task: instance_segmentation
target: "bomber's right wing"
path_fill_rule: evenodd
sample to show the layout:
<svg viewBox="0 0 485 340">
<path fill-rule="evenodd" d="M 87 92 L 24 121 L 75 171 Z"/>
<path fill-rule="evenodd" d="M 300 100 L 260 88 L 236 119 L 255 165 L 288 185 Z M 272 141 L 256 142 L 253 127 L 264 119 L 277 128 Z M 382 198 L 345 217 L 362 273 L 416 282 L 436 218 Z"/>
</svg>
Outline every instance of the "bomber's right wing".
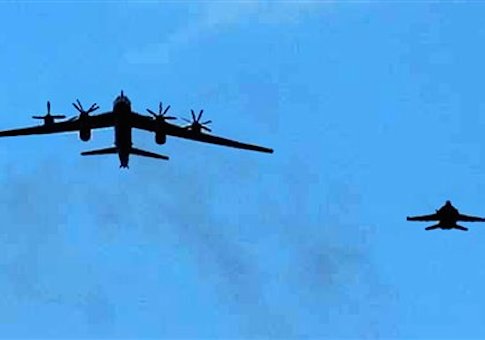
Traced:
<svg viewBox="0 0 485 340">
<path fill-rule="evenodd" d="M 407 217 L 407 221 L 439 221 L 438 215 L 436 213 L 434 214 L 426 215 L 410 217 Z"/>
<path fill-rule="evenodd" d="M 160 128 L 168 135 L 201 142 L 220 145 L 235 148 L 255 151 L 267 153 L 273 153 L 273 149 L 251 144 L 241 142 L 201 132 L 195 132 L 183 127 L 165 122 L 161 125 L 150 117 L 144 116 L 138 113 L 135 113 L 131 116 L 133 127 L 144 130 L 155 132 Z"/>
<path fill-rule="evenodd" d="M 77 118 L 45 125 L 39 125 L 30 127 L 1 131 L 0 132 L 0 137 L 16 136 L 33 135 L 57 133 L 76 131 L 80 131 L 80 119 Z M 93 129 L 109 127 L 114 125 L 114 115 L 111 111 L 94 116 L 87 117 L 86 125 Z"/>
<path fill-rule="evenodd" d="M 226 138 L 200 132 L 194 132 L 184 128 L 170 124 L 170 125 L 167 124 L 166 130 L 168 135 L 170 135 L 178 137 L 206 143 L 213 144 L 240 149 L 250 150 L 255 151 L 267 153 L 273 153 L 273 149 L 252 144 L 237 141 Z"/>
</svg>

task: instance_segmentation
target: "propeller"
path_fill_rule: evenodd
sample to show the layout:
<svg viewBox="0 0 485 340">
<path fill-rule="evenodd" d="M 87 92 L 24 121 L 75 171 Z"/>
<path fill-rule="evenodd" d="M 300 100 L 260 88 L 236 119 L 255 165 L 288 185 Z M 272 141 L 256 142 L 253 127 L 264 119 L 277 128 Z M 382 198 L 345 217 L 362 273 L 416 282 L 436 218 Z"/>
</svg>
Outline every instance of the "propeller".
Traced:
<svg viewBox="0 0 485 340">
<path fill-rule="evenodd" d="M 213 122 L 210 120 L 204 122 L 200 122 L 204 110 L 200 110 L 200 111 L 197 117 L 196 116 L 194 110 L 191 110 L 192 120 L 189 120 L 185 118 L 181 118 L 187 122 L 191 124 L 185 127 L 187 128 L 201 133 L 201 129 L 211 132 L 212 130 L 209 128 L 205 126 Z"/>
<path fill-rule="evenodd" d="M 32 116 L 32 118 L 36 119 L 40 119 L 44 120 L 44 123 L 50 123 L 54 122 L 54 119 L 62 119 L 67 117 L 64 115 L 51 115 L 50 110 L 51 112 L 51 106 L 50 101 L 47 101 L 47 114 L 44 116 Z"/>
<path fill-rule="evenodd" d="M 88 115 L 92 112 L 93 112 L 100 108 L 99 107 L 96 103 L 92 104 L 88 110 L 84 110 L 83 106 L 82 105 L 79 100 L 80 99 L 76 99 L 76 103 L 72 103 L 72 104 L 80 114 L 80 116 L 87 115 Z"/>
<path fill-rule="evenodd" d="M 163 105 L 161 101 L 159 104 L 159 110 L 158 114 L 153 111 L 152 110 L 147 108 L 146 111 L 152 115 L 157 122 L 163 122 L 167 120 L 175 120 L 176 118 L 177 117 L 167 116 L 166 115 L 167 111 L 170 109 L 170 105 L 168 105 L 163 111 Z"/>
</svg>

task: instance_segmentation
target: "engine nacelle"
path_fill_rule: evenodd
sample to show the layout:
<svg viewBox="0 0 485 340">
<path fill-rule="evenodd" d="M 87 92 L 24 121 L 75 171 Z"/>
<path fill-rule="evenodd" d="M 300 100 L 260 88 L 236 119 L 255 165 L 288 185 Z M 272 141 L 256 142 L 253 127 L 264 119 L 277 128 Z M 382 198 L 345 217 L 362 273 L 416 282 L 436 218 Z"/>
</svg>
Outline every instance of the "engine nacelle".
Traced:
<svg viewBox="0 0 485 340">
<path fill-rule="evenodd" d="M 155 142 L 159 145 L 165 144 L 166 140 L 166 134 L 165 134 L 161 132 L 156 132 L 155 138 Z"/>
<path fill-rule="evenodd" d="M 82 141 L 86 142 L 90 140 L 91 136 L 91 129 L 87 128 L 84 128 L 80 130 L 79 136 Z"/>
</svg>

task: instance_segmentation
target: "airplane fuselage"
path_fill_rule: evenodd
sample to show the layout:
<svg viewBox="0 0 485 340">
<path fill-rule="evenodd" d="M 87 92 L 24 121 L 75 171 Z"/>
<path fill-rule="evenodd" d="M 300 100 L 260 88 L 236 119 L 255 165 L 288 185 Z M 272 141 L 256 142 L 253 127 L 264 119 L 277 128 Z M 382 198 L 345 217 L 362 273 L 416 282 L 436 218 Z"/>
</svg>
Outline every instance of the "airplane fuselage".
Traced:
<svg viewBox="0 0 485 340">
<path fill-rule="evenodd" d="M 118 151 L 120 162 L 120 167 L 127 168 L 129 163 L 129 157 L 132 146 L 132 127 L 130 124 L 129 116 L 131 112 L 131 105 L 127 97 L 122 94 L 121 96 L 117 97 L 114 103 L 113 107 L 113 111 L 115 119 L 114 130 L 114 135 L 115 139 L 114 143 Z"/>
<path fill-rule="evenodd" d="M 146 157 L 167 160 L 170 158 L 169 157 L 141 149 L 135 148 L 132 141 L 133 117 L 136 115 L 142 119 L 144 119 L 144 117 L 133 112 L 131 108 L 131 103 L 128 98 L 122 92 L 114 101 L 112 111 L 106 113 L 111 120 L 108 124 L 104 121 L 105 126 L 112 126 L 114 131 L 114 147 L 110 147 L 101 149 L 83 152 L 81 154 L 85 156 L 95 155 L 118 154 L 120 162 L 120 168 L 128 168 L 129 164 L 129 158 L 131 154 Z M 82 119 L 79 118 L 81 139 L 85 141 L 89 139 L 89 135 L 83 139 L 83 132 Z M 79 108 L 80 112 L 83 108 Z"/>
<path fill-rule="evenodd" d="M 447 230 L 456 228 L 457 226 L 457 221 L 456 219 L 454 220 L 444 219 L 439 221 L 439 228 L 443 229 L 447 229 Z"/>
<path fill-rule="evenodd" d="M 440 219 L 439 222 L 439 228 L 444 229 L 453 229 L 457 227 L 457 223 L 459 216 L 459 211 L 455 208 L 449 203 L 447 203 L 437 211 L 437 213 Z"/>
</svg>

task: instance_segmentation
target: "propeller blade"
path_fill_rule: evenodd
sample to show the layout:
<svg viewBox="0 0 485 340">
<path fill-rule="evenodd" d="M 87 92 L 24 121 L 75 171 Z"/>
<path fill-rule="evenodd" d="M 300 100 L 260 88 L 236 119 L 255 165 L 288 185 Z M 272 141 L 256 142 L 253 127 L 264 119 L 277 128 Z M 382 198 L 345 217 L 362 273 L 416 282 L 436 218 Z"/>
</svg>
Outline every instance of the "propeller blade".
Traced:
<svg viewBox="0 0 485 340">
<path fill-rule="evenodd" d="M 194 110 L 191 110 L 191 114 L 194 122 L 196 121 L 195 113 Z"/>
<path fill-rule="evenodd" d="M 209 132 L 211 132 L 213 131 L 209 128 L 204 126 L 201 126 L 201 128 Z"/>
<path fill-rule="evenodd" d="M 200 120 L 204 110 L 200 110 L 197 120 L 198 123 L 199 121 Z"/>
<path fill-rule="evenodd" d="M 75 104 L 77 103 L 72 103 L 72 104 L 76 109 L 77 111 L 82 112 L 82 110 Z"/>
<path fill-rule="evenodd" d="M 178 118 L 171 116 L 170 116 L 164 116 L 164 119 L 167 120 L 174 120 Z"/>
<path fill-rule="evenodd" d="M 67 117 L 64 115 L 52 115 L 53 118 L 58 119 L 62 119 Z"/>
<path fill-rule="evenodd" d="M 47 115 L 50 115 L 51 106 L 50 101 L 47 101 Z"/>
<path fill-rule="evenodd" d="M 99 107 L 95 102 L 94 105 L 93 103 L 89 109 L 88 108 L 88 113 L 92 112 L 98 109 Z"/>
<path fill-rule="evenodd" d="M 146 111 L 151 114 L 156 118 L 158 116 L 154 113 L 156 112 L 154 112 L 150 109 L 147 108 Z"/>
<path fill-rule="evenodd" d="M 185 118 L 180 118 L 183 120 L 188 123 L 192 123 L 193 122 Z"/>
<path fill-rule="evenodd" d="M 43 119 L 46 117 L 42 116 L 32 116 L 33 119 Z"/>
<path fill-rule="evenodd" d="M 204 125 L 209 124 L 213 122 L 210 120 L 207 121 L 200 124 Z"/>
<path fill-rule="evenodd" d="M 171 107 L 169 104 L 163 112 L 162 115 L 165 115 L 170 108 Z"/>
<path fill-rule="evenodd" d="M 163 105 L 162 102 L 159 102 L 159 114 L 162 114 L 163 109 Z"/>
<path fill-rule="evenodd" d="M 76 99 L 76 101 L 81 111 L 84 111 L 83 107 L 79 100 L 80 99 Z"/>
</svg>

